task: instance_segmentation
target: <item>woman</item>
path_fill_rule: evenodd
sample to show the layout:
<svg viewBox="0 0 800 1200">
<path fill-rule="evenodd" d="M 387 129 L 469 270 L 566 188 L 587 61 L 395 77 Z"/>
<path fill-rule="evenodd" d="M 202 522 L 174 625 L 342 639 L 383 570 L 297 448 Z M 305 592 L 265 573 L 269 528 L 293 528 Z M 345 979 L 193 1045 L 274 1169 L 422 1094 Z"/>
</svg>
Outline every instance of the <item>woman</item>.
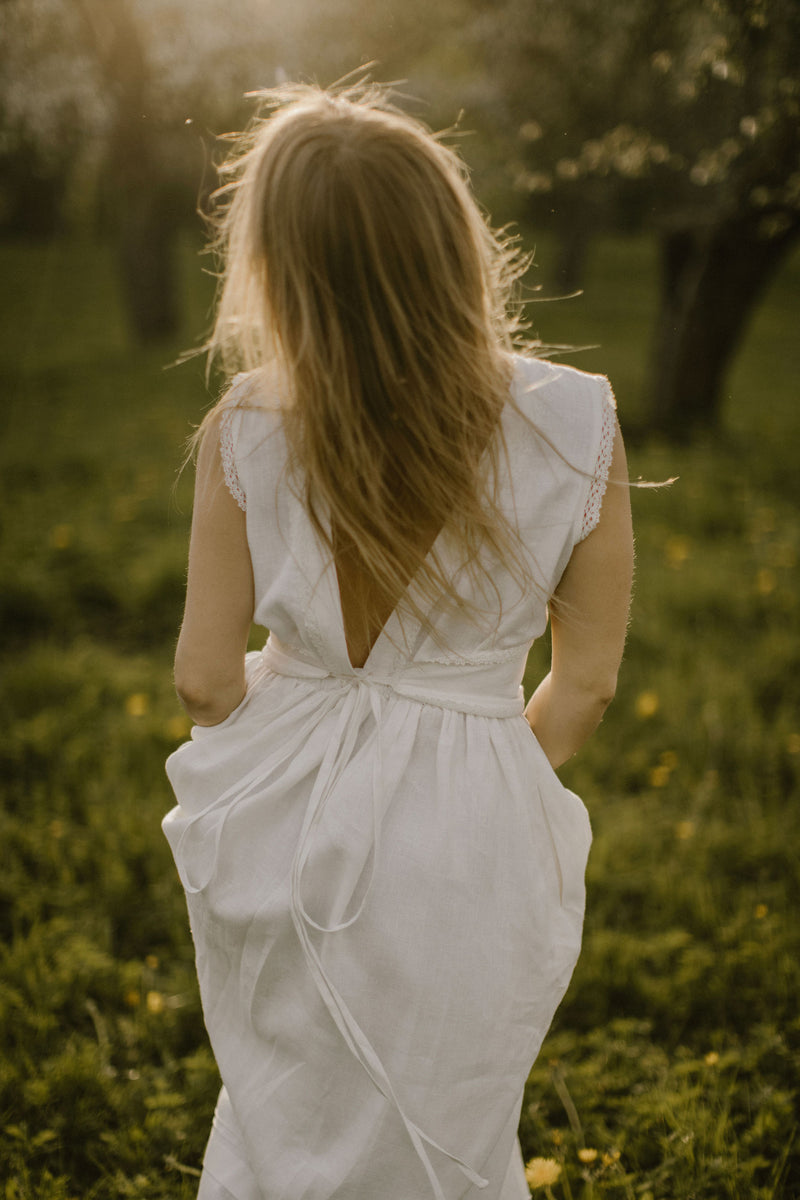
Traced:
<svg viewBox="0 0 800 1200">
<path fill-rule="evenodd" d="M 224 1084 L 204 1162 L 200 1200 L 467 1200 L 519 1200 L 528 1194 L 516 1134 L 523 1086 L 579 954 L 590 831 L 585 808 L 553 773 L 593 732 L 614 692 L 625 636 L 633 568 L 628 490 L 625 459 L 607 380 L 512 352 L 508 297 L 515 256 L 487 230 L 455 155 L 372 86 L 335 94 L 295 87 L 263 96 L 275 112 L 255 125 L 226 167 L 231 177 L 219 241 L 225 268 L 211 351 L 240 376 L 201 427 L 186 606 L 175 666 L 177 691 L 197 727 L 167 765 L 178 803 L 163 822 L 187 895 L 206 1023 Z M 529 647 L 546 626 L 550 606 L 553 666 L 525 709 L 520 687 Z M 252 621 L 272 631 L 262 652 L 245 654 Z"/>
</svg>

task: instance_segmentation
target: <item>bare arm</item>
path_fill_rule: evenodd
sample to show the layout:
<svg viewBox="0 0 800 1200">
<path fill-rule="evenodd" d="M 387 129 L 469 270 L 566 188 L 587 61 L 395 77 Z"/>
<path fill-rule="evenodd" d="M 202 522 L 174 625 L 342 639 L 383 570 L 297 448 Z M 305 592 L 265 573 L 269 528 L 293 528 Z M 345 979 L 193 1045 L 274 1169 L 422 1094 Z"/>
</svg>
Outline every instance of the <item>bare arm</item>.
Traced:
<svg viewBox="0 0 800 1200">
<path fill-rule="evenodd" d="M 556 591 L 558 602 L 551 613 L 552 651 L 551 669 L 534 694 L 524 713 L 551 764 L 557 768 L 573 755 L 595 730 L 614 694 L 626 636 L 633 571 L 633 543 L 629 487 L 617 482 L 628 480 L 626 459 L 621 434 L 617 428 L 608 482 L 597 528 L 576 546 Z"/>
<path fill-rule="evenodd" d="M 175 659 L 175 685 L 182 704 L 197 725 L 217 725 L 241 702 L 245 692 L 244 658 L 254 609 L 254 582 L 247 540 L 245 515 L 233 499 L 225 483 L 218 446 L 217 427 L 213 424 L 201 445 L 198 457 L 190 547 L 186 604 Z"/>
</svg>

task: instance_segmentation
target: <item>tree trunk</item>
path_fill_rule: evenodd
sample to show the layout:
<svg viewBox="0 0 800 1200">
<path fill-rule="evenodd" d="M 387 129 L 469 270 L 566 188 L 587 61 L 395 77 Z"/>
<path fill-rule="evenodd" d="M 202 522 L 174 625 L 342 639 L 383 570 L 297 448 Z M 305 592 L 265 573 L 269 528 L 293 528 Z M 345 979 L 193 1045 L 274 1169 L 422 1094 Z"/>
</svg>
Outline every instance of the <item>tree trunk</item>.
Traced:
<svg viewBox="0 0 800 1200">
<path fill-rule="evenodd" d="M 174 246 L 175 239 L 174 220 L 160 188 L 138 180 L 123 204 L 119 218 L 118 251 L 124 297 L 131 325 L 139 341 L 144 343 L 170 336 L 178 330 L 179 314 Z"/>
<path fill-rule="evenodd" d="M 724 380 L 740 339 L 760 297 L 800 230 L 798 222 L 771 238 L 760 235 L 762 217 L 749 216 L 725 222 L 706 230 L 688 228 L 669 232 L 662 239 L 661 303 L 652 354 L 650 396 L 651 425 L 678 440 L 684 440 L 698 427 L 715 425 L 719 419 Z"/>
<path fill-rule="evenodd" d="M 174 249 L 176 214 L 169 180 L 170 170 L 163 151 L 163 134 L 152 106 L 150 71 L 131 0 L 78 0 L 92 50 L 106 79 L 114 110 L 108 179 L 123 294 L 131 325 L 138 341 L 147 342 L 174 334 L 179 326 L 178 295 Z"/>
</svg>

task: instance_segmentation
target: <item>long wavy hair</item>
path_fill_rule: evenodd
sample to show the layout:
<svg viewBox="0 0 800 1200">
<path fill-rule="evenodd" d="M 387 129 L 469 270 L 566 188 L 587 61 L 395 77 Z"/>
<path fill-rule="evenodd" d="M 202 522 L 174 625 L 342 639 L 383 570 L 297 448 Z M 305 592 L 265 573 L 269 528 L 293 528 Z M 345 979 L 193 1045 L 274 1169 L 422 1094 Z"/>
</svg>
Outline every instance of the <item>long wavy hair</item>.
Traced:
<svg viewBox="0 0 800 1200">
<path fill-rule="evenodd" d="M 364 82 L 335 91 L 295 84 L 254 94 L 259 113 L 245 134 L 231 135 L 232 151 L 220 169 L 213 247 L 222 263 L 215 323 L 205 348 L 227 375 L 275 365 L 286 384 L 282 416 L 291 459 L 311 520 L 344 577 L 360 609 L 366 646 L 371 644 L 392 608 L 411 612 L 431 632 L 426 606 L 435 599 L 461 604 L 441 557 L 440 531 L 459 552 L 459 558 L 492 590 L 491 576 L 480 559 L 502 560 L 523 587 L 535 585 L 518 536 L 498 505 L 499 457 L 506 452 L 499 418 L 509 398 L 512 347 L 519 322 L 512 289 L 528 264 L 513 240 L 491 231 L 472 194 L 458 153 L 395 105 L 387 88 Z"/>
</svg>

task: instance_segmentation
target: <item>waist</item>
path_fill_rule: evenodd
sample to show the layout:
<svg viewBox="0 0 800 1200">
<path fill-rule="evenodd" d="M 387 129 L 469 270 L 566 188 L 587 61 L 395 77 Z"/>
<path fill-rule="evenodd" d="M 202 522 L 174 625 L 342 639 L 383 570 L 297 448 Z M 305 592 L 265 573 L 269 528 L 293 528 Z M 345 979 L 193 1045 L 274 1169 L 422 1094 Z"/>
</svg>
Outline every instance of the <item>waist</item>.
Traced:
<svg viewBox="0 0 800 1200">
<path fill-rule="evenodd" d="M 262 653 L 266 666 L 276 674 L 299 679 L 329 681 L 329 686 L 345 690 L 353 687 L 385 689 L 409 701 L 473 715 L 503 718 L 520 716 L 525 708 L 521 684 L 528 651 L 528 646 L 513 647 L 486 661 L 460 662 L 418 661 L 408 662 L 389 672 L 355 667 L 339 673 L 330 670 L 309 655 L 285 645 L 271 633 Z"/>
</svg>

